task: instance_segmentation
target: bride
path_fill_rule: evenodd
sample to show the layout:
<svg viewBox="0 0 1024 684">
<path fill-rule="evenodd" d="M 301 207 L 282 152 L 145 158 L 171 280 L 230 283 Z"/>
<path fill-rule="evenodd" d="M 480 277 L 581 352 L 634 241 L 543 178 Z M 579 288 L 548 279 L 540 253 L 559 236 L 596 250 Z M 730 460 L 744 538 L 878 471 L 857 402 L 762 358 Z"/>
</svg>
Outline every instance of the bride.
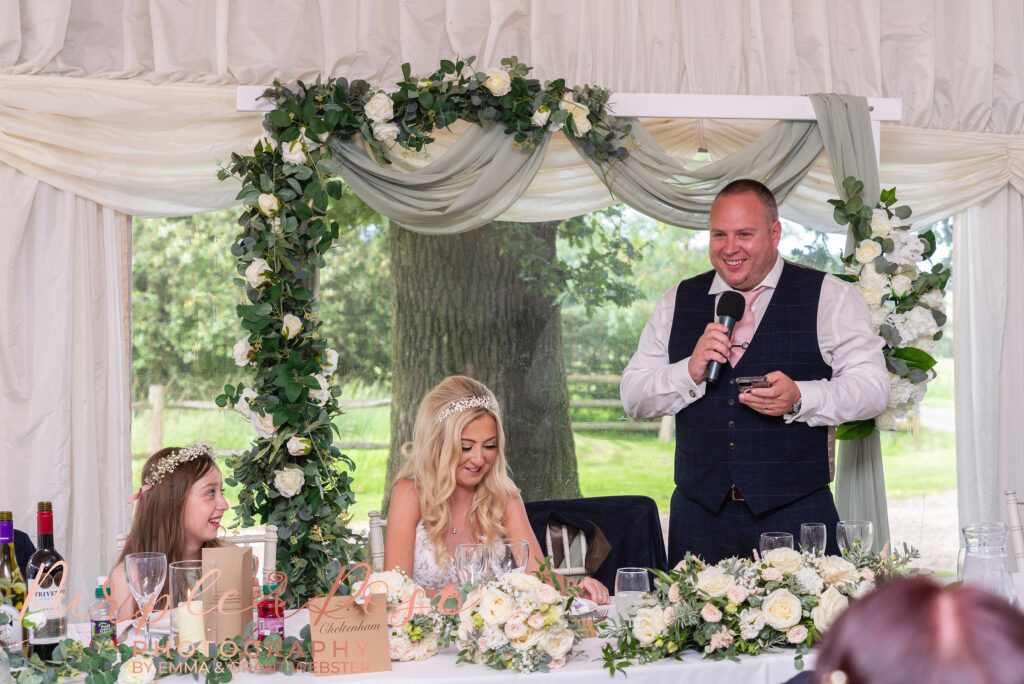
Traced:
<svg viewBox="0 0 1024 684">
<path fill-rule="evenodd" d="M 527 539 L 530 548 L 528 572 L 539 570 L 540 546 L 531 528 L 520 493 L 508 475 L 504 452 L 504 437 L 497 403 L 491 391 L 481 383 L 464 376 L 451 376 L 443 381 L 423 398 L 417 414 L 413 442 L 404 444 L 403 451 L 409 460 L 398 474 L 392 494 L 385 545 L 384 568 L 399 568 L 420 585 L 431 590 L 445 590 L 458 581 L 452 557 L 457 545 L 506 538 Z M 579 584 L 584 596 L 600 604 L 608 603 L 608 591 L 599 581 L 585 577 Z"/>
</svg>

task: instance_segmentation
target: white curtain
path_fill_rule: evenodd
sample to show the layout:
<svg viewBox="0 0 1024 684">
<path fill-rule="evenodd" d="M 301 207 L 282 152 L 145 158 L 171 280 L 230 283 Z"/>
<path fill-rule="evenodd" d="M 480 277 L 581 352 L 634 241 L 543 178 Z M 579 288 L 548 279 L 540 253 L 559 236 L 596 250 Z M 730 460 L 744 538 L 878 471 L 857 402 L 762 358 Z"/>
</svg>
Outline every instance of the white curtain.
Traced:
<svg viewBox="0 0 1024 684">
<path fill-rule="evenodd" d="M 127 375 L 123 256 L 131 218 L 45 184 L 0 163 L 0 245 L 0 332 L 0 502 L 14 513 L 16 527 L 35 537 L 35 504 L 41 500 L 53 501 L 56 537 L 75 547 L 73 559 L 61 548 L 71 563 L 69 595 L 82 594 L 87 604 L 97 575 L 108 574 L 117 532 L 127 530 L 126 505 L 130 474 L 123 465 L 129 461 L 127 437 L 130 412 Z"/>
<path fill-rule="evenodd" d="M 955 320 L 956 408 L 960 524 L 1007 519 L 1002 493 L 1006 488 L 1024 492 L 1024 461 L 1021 457 L 1020 434 L 1021 413 L 1019 391 L 1024 384 L 1024 354 L 1020 353 L 1024 335 L 1024 230 L 1024 198 L 1018 189 L 1005 187 L 988 201 L 956 216 L 954 235 Z"/>
</svg>

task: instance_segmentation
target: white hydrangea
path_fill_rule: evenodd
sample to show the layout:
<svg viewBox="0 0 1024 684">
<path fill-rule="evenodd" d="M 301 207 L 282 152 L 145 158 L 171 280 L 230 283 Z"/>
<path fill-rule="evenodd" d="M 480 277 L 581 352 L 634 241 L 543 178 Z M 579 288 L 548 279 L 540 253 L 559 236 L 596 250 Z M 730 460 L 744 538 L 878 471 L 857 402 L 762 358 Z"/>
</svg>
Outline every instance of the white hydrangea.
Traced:
<svg viewBox="0 0 1024 684">
<path fill-rule="evenodd" d="M 747 608 L 740 612 L 738 616 L 741 638 L 749 641 L 755 639 L 765 625 L 764 615 L 759 608 Z"/>
<path fill-rule="evenodd" d="M 918 301 L 925 306 L 937 311 L 944 311 L 944 293 L 940 290 L 934 289 L 925 293 L 918 298 Z"/>
<path fill-rule="evenodd" d="M 796 581 L 802 592 L 807 594 L 820 595 L 824 588 L 824 581 L 818 573 L 812 568 L 806 567 L 799 570 L 795 576 Z"/>
<path fill-rule="evenodd" d="M 895 230 L 888 236 L 894 241 L 894 250 L 886 256 L 887 260 L 894 263 L 905 265 L 916 265 L 922 258 L 927 245 L 917 234 L 906 230 Z"/>
</svg>

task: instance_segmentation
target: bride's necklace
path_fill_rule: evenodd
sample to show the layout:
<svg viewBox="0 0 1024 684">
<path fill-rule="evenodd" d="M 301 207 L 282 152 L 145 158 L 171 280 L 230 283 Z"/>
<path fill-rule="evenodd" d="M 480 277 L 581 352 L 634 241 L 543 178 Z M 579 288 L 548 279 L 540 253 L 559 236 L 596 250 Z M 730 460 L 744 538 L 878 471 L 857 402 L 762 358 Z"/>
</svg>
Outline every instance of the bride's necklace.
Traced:
<svg viewBox="0 0 1024 684">
<path fill-rule="evenodd" d="M 463 512 L 460 516 L 457 516 L 453 506 L 452 511 L 452 526 L 450 532 L 453 535 L 457 534 L 458 531 L 456 521 L 459 517 L 464 519 L 468 510 Z"/>
</svg>

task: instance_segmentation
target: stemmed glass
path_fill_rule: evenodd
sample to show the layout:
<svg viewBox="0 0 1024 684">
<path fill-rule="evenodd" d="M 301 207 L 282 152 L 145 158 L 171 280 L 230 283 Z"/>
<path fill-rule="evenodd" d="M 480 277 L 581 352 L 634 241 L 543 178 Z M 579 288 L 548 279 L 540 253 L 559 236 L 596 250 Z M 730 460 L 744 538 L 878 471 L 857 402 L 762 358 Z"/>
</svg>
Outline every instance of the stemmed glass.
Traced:
<svg viewBox="0 0 1024 684">
<path fill-rule="evenodd" d="M 800 534 L 800 546 L 802 551 L 806 551 L 816 556 L 823 554 L 826 544 L 826 525 L 823 523 L 802 523 Z"/>
<path fill-rule="evenodd" d="M 768 551 L 778 548 L 783 548 L 794 549 L 793 534 L 784 532 L 765 532 L 760 535 L 759 551 L 762 556 Z"/>
<path fill-rule="evenodd" d="M 648 573 L 645 568 L 633 567 L 624 567 L 616 570 L 614 601 L 616 613 L 621 621 L 631 621 L 637 605 L 645 593 L 650 591 Z"/>
<path fill-rule="evenodd" d="M 850 553 L 866 553 L 871 549 L 873 538 L 873 525 L 871 521 L 839 521 L 837 525 L 837 542 L 844 556 Z"/>
<path fill-rule="evenodd" d="M 165 553 L 145 552 L 127 555 L 124 561 L 125 576 L 129 587 L 141 612 L 140 619 L 145 625 L 145 640 L 148 646 L 150 639 L 150 622 L 151 612 L 157 598 L 165 583 L 167 571 L 167 559 Z"/>
<path fill-rule="evenodd" d="M 491 565 L 495 576 L 511 573 L 521 573 L 525 572 L 529 557 L 529 545 L 528 540 L 499 538 L 492 542 L 490 547 Z"/>
<path fill-rule="evenodd" d="M 472 583 L 489 576 L 490 551 L 487 544 L 458 544 L 456 548 L 455 558 L 457 575 L 461 583 Z"/>
</svg>

